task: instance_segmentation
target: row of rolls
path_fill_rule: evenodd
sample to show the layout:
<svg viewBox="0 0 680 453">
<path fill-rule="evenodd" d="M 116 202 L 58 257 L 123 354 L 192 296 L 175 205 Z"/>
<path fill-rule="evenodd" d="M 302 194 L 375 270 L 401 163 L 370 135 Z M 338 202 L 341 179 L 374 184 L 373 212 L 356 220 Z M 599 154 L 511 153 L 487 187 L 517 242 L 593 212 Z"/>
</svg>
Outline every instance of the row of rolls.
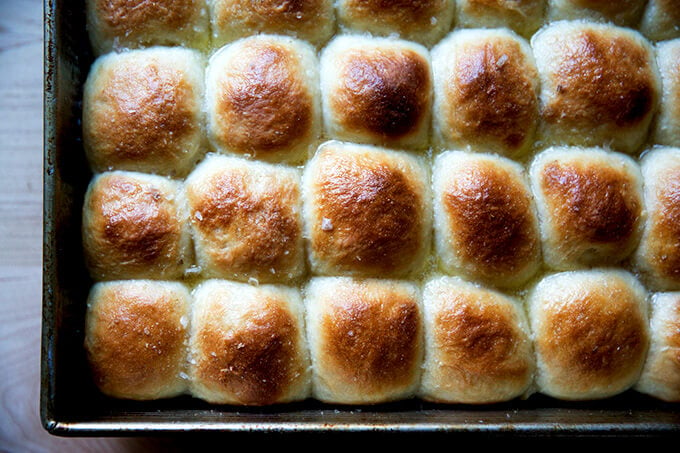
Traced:
<svg viewBox="0 0 680 453">
<path fill-rule="evenodd" d="M 85 345 L 96 384 L 108 396 L 147 400 L 189 394 L 215 404 L 270 405 L 314 398 L 332 404 L 372 404 L 415 398 L 444 403 L 489 404 L 540 393 L 569 401 L 605 398 L 633 389 L 666 401 L 680 401 L 680 143 L 680 39 L 653 37 L 642 18 L 662 10 L 652 23 L 673 34 L 672 8 L 662 1 L 640 2 L 632 17 L 602 21 L 578 15 L 547 22 L 546 14 L 571 1 L 540 2 L 541 20 L 523 29 L 504 22 L 512 8 L 501 6 L 503 20 L 452 29 L 453 14 L 461 27 L 468 1 L 396 2 L 363 13 L 376 27 L 415 26 L 424 12 L 430 36 L 365 28 L 356 33 L 323 34 L 324 19 L 366 2 L 298 2 L 322 7 L 307 26 L 264 28 L 272 13 L 252 10 L 272 2 L 152 2 L 124 14 L 109 9 L 118 3 L 90 1 L 88 26 L 98 53 L 83 89 L 83 145 L 94 174 L 85 195 L 81 220 L 85 262 L 94 282 L 87 305 Z M 218 38 L 217 12 L 222 6 L 231 22 L 230 37 Z M 181 16 L 197 7 L 202 22 L 180 27 Z M 275 9 L 285 18 L 305 19 L 293 6 Z M 431 6 L 451 13 L 445 17 L 428 10 Z M 167 24 L 181 39 L 169 38 Z"/>
<path fill-rule="evenodd" d="M 499 154 L 523 162 L 538 150 L 554 145 L 599 146 L 635 156 L 652 145 L 680 146 L 680 39 L 651 43 L 634 30 L 609 24 L 581 21 L 559 21 L 546 26 L 528 41 L 508 29 L 457 29 L 430 50 L 417 43 L 393 37 L 350 34 L 339 35 L 319 52 L 303 41 L 287 36 L 258 34 L 230 43 L 209 56 L 185 47 L 152 47 L 105 54 L 93 62 L 83 89 L 83 146 L 93 170 L 121 169 L 157 173 L 180 178 L 187 175 L 209 150 L 241 157 L 294 166 L 304 165 L 322 141 L 334 139 L 423 153 L 447 149 L 462 149 Z"/>
<path fill-rule="evenodd" d="M 188 393 L 212 403 L 266 405 L 314 397 L 328 403 L 371 404 L 418 396 L 431 401 L 480 404 L 504 401 L 537 392 L 570 400 L 599 399 L 633 388 L 667 401 L 680 401 L 680 312 L 678 232 L 680 148 L 655 148 L 645 153 L 640 166 L 629 156 L 601 149 L 553 147 L 537 155 L 528 172 L 514 160 L 491 154 L 450 151 L 439 154 L 430 175 L 422 161 L 408 153 L 331 140 L 323 144 L 304 170 L 211 153 L 184 182 L 138 172 L 115 171 L 98 174 L 87 191 L 83 214 L 83 234 L 87 263 L 95 279 L 87 309 L 86 347 L 97 385 L 104 393 L 121 398 L 152 399 Z"/>
<path fill-rule="evenodd" d="M 85 3 L 88 29 L 94 51 L 99 54 L 123 47 L 141 47 L 153 45 L 171 45 L 209 50 L 246 36 L 261 33 L 285 34 L 322 46 L 336 34 L 347 32 L 366 32 L 376 35 L 398 35 L 431 47 L 453 28 L 492 28 L 507 27 L 527 38 L 545 24 L 559 20 L 582 19 L 605 22 L 636 29 L 653 41 L 680 37 L 680 15 L 677 0 L 629 0 L 618 2 L 603 2 L 584 0 L 404 0 L 396 1 L 372 0 L 316 0 L 294 1 L 268 0 L 254 2 L 247 0 L 183 0 L 143 2 L 88 0 Z"/>
</svg>

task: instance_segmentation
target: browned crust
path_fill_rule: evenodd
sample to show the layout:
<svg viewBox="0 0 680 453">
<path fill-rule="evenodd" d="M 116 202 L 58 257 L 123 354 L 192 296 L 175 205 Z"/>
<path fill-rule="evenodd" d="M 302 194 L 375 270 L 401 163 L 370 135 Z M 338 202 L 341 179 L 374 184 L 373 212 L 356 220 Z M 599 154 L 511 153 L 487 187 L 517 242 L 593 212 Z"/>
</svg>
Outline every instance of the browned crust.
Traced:
<svg viewBox="0 0 680 453">
<path fill-rule="evenodd" d="M 346 53 L 339 62 L 338 85 L 330 95 L 330 106 L 341 126 L 348 131 L 359 132 L 377 137 L 385 141 L 396 140 L 418 132 L 428 114 L 431 103 L 431 75 L 428 62 L 418 53 L 409 49 L 398 50 L 376 49 L 358 49 Z"/>
<path fill-rule="evenodd" d="M 176 0 L 170 1 L 148 0 L 97 0 L 94 7 L 95 13 L 112 36 L 123 37 L 127 40 L 131 36 L 143 35 L 144 31 L 156 27 L 161 27 L 170 30 L 180 29 L 190 26 L 195 20 L 199 10 L 196 0 Z"/>
<path fill-rule="evenodd" d="M 424 0 L 420 1 L 408 0 L 344 0 L 341 6 L 343 15 L 348 24 L 367 22 L 380 24 L 380 27 L 387 27 L 408 35 L 428 30 L 432 27 L 431 18 L 439 16 L 447 7 L 447 0 Z"/>
<path fill-rule="evenodd" d="M 301 371 L 297 365 L 299 330 L 289 311 L 281 307 L 279 302 L 264 296 L 253 300 L 253 305 L 246 315 L 248 320 L 244 325 L 224 327 L 219 315 L 224 308 L 218 301 L 206 306 L 208 315 L 195 334 L 195 349 L 201 352 L 197 359 L 196 376 L 207 385 L 228 393 L 241 404 L 254 405 L 266 405 L 275 403 L 284 395 L 290 384 Z"/>
<path fill-rule="evenodd" d="M 196 184 L 188 185 L 187 190 L 192 224 L 205 240 L 203 251 L 209 258 L 212 266 L 225 272 L 256 276 L 269 274 L 272 269 L 277 273 L 287 271 L 295 265 L 299 257 L 298 246 L 301 234 L 299 214 L 300 196 L 299 186 L 292 181 L 288 183 L 273 182 L 264 193 L 254 193 L 248 183 L 255 176 L 271 179 L 271 175 L 256 173 L 251 176 L 241 169 L 225 170 L 213 174 Z"/>
<path fill-rule="evenodd" d="M 218 141 L 229 149 L 239 153 L 251 153 L 255 155 L 269 155 L 274 153 L 287 151 L 308 139 L 313 129 L 313 119 L 314 103 L 310 90 L 302 76 L 304 69 L 300 67 L 300 62 L 297 56 L 284 46 L 266 42 L 252 42 L 246 44 L 238 56 L 231 59 L 226 70 L 229 76 L 219 78 L 217 90 L 218 97 L 215 109 Z"/>
<path fill-rule="evenodd" d="M 622 129 L 639 125 L 652 114 L 658 96 L 654 73 L 647 50 L 627 37 L 619 36 L 606 36 L 592 30 L 583 30 L 562 41 L 550 50 L 561 60 L 557 69 L 551 76 L 551 98 L 544 107 L 543 118 L 548 124 L 561 124 L 565 127 L 573 126 L 580 128 L 607 125 Z"/>
<path fill-rule="evenodd" d="M 655 194 L 657 206 L 650 214 L 649 225 L 649 230 L 646 234 L 650 238 L 647 246 L 649 250 L 648 259 L 658 275 L 665 279 L 680 282 L 680 168 L 676 167 L 657 175 L 656 188 Z"/>
<path fill-rule="evenodd" d="M 258 1 L 230 0 L 216 1 L 214 23 L 218 29 L 224 29 L 231 26 L 235 21 L 249 29 L 267 32 L 274 32 L 283 30 L 305 33 L 304 28 L 317 25 L 315 23 L 319 18 L 328 14 L 330 10 L 327 6 L 328 1 L 322 0 L 262 0 Z"/>
<path fill-rule="evenodd" d="M 95 382 L 102 391 L 122 397 L 151 397 L 165 387 L 174 385 L 184 364 L 186 333 L 180 318 L 185 315 L 178 304 L 178 295 L 162 288 L 137 285 L 117 285 L 103 289 L 95 303 L 96 308 L 88 314 L 88 325 L 85 343 Z"/>
<path fill-rule="evenodd" d="M 537 224 L 529 191 L 517 181 L 516 176 L 493 164 L 477 163 L 473 162 L 457 169 L 455 178 L 450 178 L 442 194 L 444 207 L 454 239 L 455 249 L 465 263 L 474 263 L 476 271 L 485 279 L 497 278 L 499 274 L 509 274 L 517 271 L 536 258 L 539 251 L 540 241 Z"/>
<path fill-rule="evenodd" d="M 412 381 L 419 357 L 419 349 L 421 330 L 421 315 L 417 303 L 412 296 L 396 292 L 371 292 L 370 286 L 360 284 L 349 288 L 338 288 L 335 293 L 328 301 L 320 320 L 320 327 L 322 348 L 320 352 L 336 380 L 349 383 L 368 393 L 409 385 Z"/>
<path fill-rule="evenodd" d="M 604 292 L 592 292 L 566 303 L 552 304 L 546 312 L 537 346 L 547 366 L 560 373 L 568 371 L 571 380 L 576 386 L 584 387 L 618 381 L 630 375 L 632 369 L 641 363 L 647 350 L 648 336 L 646 329 L 646 322 L 630 292 L 621 285 L 610 282 Z"/>
<path fill-rule="evenodd" d="M 630 179 L 615 169 L 602 166 L 554 161 L 545 165 L 540 176 L 543 193 L 554 230 L 558 236 L 568 243 L 583 242 L 598 244 L 620 244 L 624 247 L 636 233 L 638 223 L 642 210 L 642 203 L 639 195 Z"/>
<path fill-rule="evenodd" d="M 441 351 L 441 362 L 451 365 L 471 386 L 478 379 L 501 379 L 505 381 L 526 382 L 533 369 L 531 362 L 527 360 L 524 349 L 529 339 L 519 328 L 518 320 L 508 308 L 493 301 L 479 303 L 478 296 L 454 293 L 447 296 L 446 305 L 436 313 L 433 323 L 434 342 Z"/>
<path fill-rule="evenodd" d="M 452 137 L 461 142 L 476 143 L 495 142 L 511 152 L 523 147 L 533 135 L 539 118 L 537 83 L 537 70 L 528 61 L 518 42 L 510 42 L 506 40 L 488 40 L 477 43 L 468 43 L 459 47 L 456 51 L 456 62 L 450 81 L 444 88 L 444 96 L 447 101 L 447 110 L 444 114 Z"/>
<path fill-rule="evenodd" d="M 106 67 L 101 75 L 105 80 L 101 89 L 94 92 L 85 103 L 84 128 L 84 137 L 91 148 L 95 164 L 100 167 L 133 164 L 147 164 L 180 159 L 185 152 L 186 144 L 200 133 L 201 123 L 199 115 L 196 89 L 181 70 L 150 61 L 146 62 L 136 58 L 128 61 L 122 60 L 112 67 Z"/>
<path fill-rule="evenodd" d="M 114 173 L 102 176 L 93 186 L 86 201 L 83 229 L 84 235 L 84 247 L 87 261 L 94 275 L 100 277 L 104 275 L 129 276 L 140 272 L 145 273 L 149 268 L 158 267 L 160 273 L 180 264 L 182 252 L 181 247 L 182 226 L 176 206 L 168 198 L 168 194 L 148 183 L 129 177 Z"/>
<path fill-rule="evenodd" d="M 311 233 L 312 249 L 320 260 L 344 270 L 357 270 L 368 274 L 385 275 L 401 273 L 407 270 L 424 246 L 422 236 L 424 217 L 422 188 L 395 164 L 373 157 L 370 153 L 353 153 L 333 152 L 337 148 L 327 147 L 321 156 L 315 168 L 312 203 L 317 211 Z M 323 219 L 328 219 L 330 226 L 324 225 Z"/>
</svg>

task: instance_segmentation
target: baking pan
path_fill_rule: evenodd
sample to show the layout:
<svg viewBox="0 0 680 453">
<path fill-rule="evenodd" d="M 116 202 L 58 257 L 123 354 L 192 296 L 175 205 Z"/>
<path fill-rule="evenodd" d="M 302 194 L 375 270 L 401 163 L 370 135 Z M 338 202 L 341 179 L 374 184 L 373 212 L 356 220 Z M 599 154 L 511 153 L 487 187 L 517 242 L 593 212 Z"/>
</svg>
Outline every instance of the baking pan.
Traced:
<svg viewBox="0 0 680 453">
<path fill-rule="evenodd" d="M 680 412 L 677 405 L 665 403 L 631 391 L 603 401 L 569 403 L 535 395 L 528 399 L 487 406 L 438 405 L 416 400 L 366 407 L 332 406 L 313 401 L 263 408 L 215 406 L 187 397 L 151 402 L 133 402 L 110 399 L 101 395 L 91 381 L 82 344 L 86 296 L 91 284 L 82 259 L 80 232 L 80 215 L 84 192 L 91 176 L 81 143 L 80 114 L 82 85 L 93 60 L 85 27 L 83 0 L 46 0 L 44 7 L 45 40 L 44 155 L 44 258 L 41 381 L 41 417 L 44 428 L 52 434 L 64 436 L 91 436 L 202 432 L 357 433 L 361 432 L 444 433 L 477 433 L 488 434 L 593 436 L 610 435 L 660 436 L 680 434 Z"/>
</svg>

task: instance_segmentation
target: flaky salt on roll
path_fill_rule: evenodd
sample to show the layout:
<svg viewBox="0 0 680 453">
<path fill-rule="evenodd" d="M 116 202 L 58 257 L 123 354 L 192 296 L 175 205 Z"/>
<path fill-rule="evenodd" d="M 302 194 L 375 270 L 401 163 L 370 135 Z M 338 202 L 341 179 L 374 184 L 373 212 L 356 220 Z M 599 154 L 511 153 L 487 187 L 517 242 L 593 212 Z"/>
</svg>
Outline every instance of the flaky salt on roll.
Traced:
<svg viewBox="0 0 680 453">
<path fill-rule="evenodd" d="M 456 26 L 463 28 L 509 28 L 525 38 L 531 37 L 544 23 L 544 18 L 546 7 L 546 0 L 458 0 L 456 8 Z"/>
<path fill-rule="evenodd" d="M 323 144 L 305 167 L 303 177 L 303 211 L 305 227 L 305 236 L 308 240 L 308 255 L 312 272 L 321 275 L 348 275 L 368 277 L 402 277 L 414 275 L 422 269 L 430 248 L 431 209 L 428 172 L 422 160 L 405 152 L 343 142 L 331 141 Z"/>
<path fill-rule="evenodd" d="M 272 162 L 299 163 L 305 160 L 316 145 L 321 128 L 321 112 L 318 82 L 318 64 L 314 48 L 308 43 L 291 37 L 261 34 L 248 37 L 229 44 L 219 50 L 211 57 L 206 72 L 206 105 L 209 136 L 216 150 L 229 154 Z"/>
<path fill-rule="evenodd" d="M 214 48 L 244 37 L 260 33 L 288 35 L 307 41 L 317 46 L 325 43 L 335 31 L 335 13 L 332 0 L 304 0 L 300 1 L 278 0 L 253 1 L 249 0 L 214 0 L 210 2 L 210 12 L 212 31 L 212 44 Z"/>
<path fill-rule="evenodd" d="M 680 38 L 680 2 L 677 0 L 648 0 L 641 20 L 639 24 L 639 29 L 649 40 L 659 41 Z"/>
<path fill-rule="evenodd" d="M 95 172 L 117 169 L 184 176 L 201 156 L 204 148 L 204 118 L 202 110 L 204 87 L 204 59 L 197 51 L 183 48 L 153 47 L 120 53 L 110 53 L 95 60 L 84 85 L 82 122 L 83 126 L 83 143 L 90 165 Z"/>
<path fill-rule="evenodd" d="M 616 25 L 637 28 L 639 22 L 648 0 L 599 1 L 601 0 L 547 0 L 546 20 L 549 22 L 563 20 L 571 20 L 582 19 L 591 21 L 608 22 Z"/>
<path fill-rule="evenodd" d="M 660 92 L 659 78 L 652 47 L 641 34 L 633 30 L 608 24 L 583 21 L 557 21 L 543 28 L 532 37 L 532 45 L 541 80 L 542 123 L 539 138 L 546 145 L 606 146 L 618 151 L 629 153 L 639 152 L 648 135 L 650 123 L 656 111 Z"/>
<path fill-rule="evenodd" d="M 84 344 L 95 385 L 106 395 L 117 398 L 140 400 L 151 400 L 175 397 L 187 392 L 187 347 L 191 298 L 189 290 L 178 282 L 142 280 L 128 280 L 96 283 L 91 289 L 87 303 Z"/>
<path fill-rule="evenodd" d="M 470 279 L 505 288 L 516 287 L 524 283 L 536 273 L 541 264 L 541 243 L 538 220 L 531 192 L 522 166 L 506 158 L 491 154 L 471 153 L 460 151 L 447 151 L 436 157 L 433 172 L 435 249 L 443 270 L 450 274 L 458 274 Z"/>
<path fill-rule="evenodd" d="M 432 50 L 432 57 L 434 77 L 434 102 L 433 129 L 436 141 L 443 147 L 496 153 L 516 158 L 527 152 L 532 145 L 539 118 L 539 90 L 538 75 L 530 46 L 525 40 L 507 29 L 466 29 L 453 32 Z"/>
<path fill-rule="evenodd" d="M 550 275 L 541 280 L 531 292 L 528 299 L 528 314 L 533 336 L 537 362 L 537 391 L 554 398 L 566 400 L 593 400 L 611 397 L 630 389 L 638 380 L 646 357 L 650 335 L 648 322 L 646 292 L 643 286 L 629 272 L 613 269 L 594 269 L 559 273 Z"/>
<path fill-rule="evenodd" d="M 429 137 L 432 90 L 432 80 L 429 53 L 425 47 L 416 43 L 398 39 L 357 35 L 340 35 L 331 41 L 321 54 L 321 90 L 326 134 L 332 139 L 336 139 L 391 147 L 421 149 L 427 146 Z"/>
<path fill-rule="evenodd" d="M 455 277 L 436 277 L 426 282 L 423 291 L 424 326 L 425 334 L 425 355 L 419 395 L 425 400 L 443 403 L 488 404 L 508 401 L 528 394 L 534 378 L 535 362 L 529 325 L 521 303 L 501 293 Z"/>
<path fill-rule="evenodd" d="M 660 145 L 680 147 L 680 38 L 666 41 L 657 44 L 656 49 L 657 62 L 661 78 L 662 94 L 657 115 L 653 126 L 652 143 Z"/>
<path fill-rule="evenodd" d="M 193 261 L 192 243 L 187 214 L 179 182 L 162 176 L 133 172 L 114 171 L 102 173 L 93 178 L 86 191 L 82 214 L 82 233 L 85 262 L 93 280 L 109 280 L 142 278 L 159 279 L 180 279 Z"/>
<path fill-rule="evenodd" d="M 434 44 L 450 30 L 454 18 L 455 0 L 402 0 L 394 1 L 374 0 L 338 0 L 337 5 L 337 11 L 339 24 L 342 31 L 353 32 L 365 32 L 379 36 L 387 36 L 394 35 L 404 39 L 417 42 L 427 46 Z"/>
<path fill-rule="evenodd" d="M 552 269 L 566 270 L 590 266 L 617 265 L 633 253 L 640 239 L 645 213 L 642 188 L 643 181 L 638 163 L 627 155 L 598 148 L 554 147 L 542 152 L 535 157 L 529 168 L 531 184 L 539 214 L 545 264 Z"/>
<path fill-rule="evenodd" d="M 414 396 L 418 388 L 423 350 L 422 312 L 418 287 L 414 284 L 401 280 L 369 279 L 356 279 L 349 277 L 317 277 L 311 279 L 305 290 L 306 324 L 313 371 L 313 397 L 322 402 L 344 404 L 374 404 L 406 399 Z"/>
<path fill-rule="evenodd" d="M 302 231 L 300 173 L 296 168 L 271 164 L 215 154 L 210 154 L 189 176 L 185 183 L 185 191 L 196 251 L 196 261 L 202 276 L 227 278 L 242 281 L 254 279 L 260 282 L 293 282 L 305 272 L 305 255 Z"/>
<path fill-rule="evenodd" d="M 179 46 L 202 49 L 207 46 L 209 39 L 209 20 L 208 1 L 201 0 L 87 0 L 85 4 L 87 19 L 87 27 L 94 52 L 100 54 L 127 48 L 136 48 L 157 45 Z"/>
<path fill-rule="evenodd" d="M 650 302 L 651 307 L 650 314 L 650 323 L 651 341 L 643 371 L 635 387 L 637 391 L 668 402 L 680 402 L 680 292 L 653 293 Z"/>
<path fill-rule="evenodd" d="M 646 284 L 652 289 L 659 291 L 680 290 L 680 148 L 658 147 L 647 151 L 641 161 L 642 177 L 644 181 L 644 201 L 647 211 L 647 215 L 642 236 L 634 257 L 635 266 L 642 274 Z"/>
<path fill-rule="evenodd" d="M 273 285 L 263 285 L 257 286 L 224 280 L 205 280 L 193 292 L 194 302 L 192 308 L 189 359 L 190 394 L 195 397 L 214 404 L 261 406 L 287 403 L 306 399 L 310 393 L 310 363 L 304 328 L 302 299 L 297 289 L 289 287 Z"/>
</svg>

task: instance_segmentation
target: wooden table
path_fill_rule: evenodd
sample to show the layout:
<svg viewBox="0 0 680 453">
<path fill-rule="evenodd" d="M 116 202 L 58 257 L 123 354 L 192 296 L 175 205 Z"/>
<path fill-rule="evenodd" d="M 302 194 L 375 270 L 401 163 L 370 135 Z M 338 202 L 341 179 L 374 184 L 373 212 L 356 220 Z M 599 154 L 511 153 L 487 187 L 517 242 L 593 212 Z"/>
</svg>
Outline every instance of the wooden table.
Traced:
<svg viewBox="0 0 680 453">
<path fill-rule="evenodd" d="M 166 439 L 69 439 L 52 436 L 42 428 L 39 418 L 39 385 L 41 318 L 42 206 L 42 157 L 43 29 L 41 0 L 0 0 L 0 138 L 0 269 L 0 358 L 0 451 L 14 452 L 43 451 L 149 451 L 161 446 L 165 452 L 169 449 L 170 441 Z"/>
</svg>

